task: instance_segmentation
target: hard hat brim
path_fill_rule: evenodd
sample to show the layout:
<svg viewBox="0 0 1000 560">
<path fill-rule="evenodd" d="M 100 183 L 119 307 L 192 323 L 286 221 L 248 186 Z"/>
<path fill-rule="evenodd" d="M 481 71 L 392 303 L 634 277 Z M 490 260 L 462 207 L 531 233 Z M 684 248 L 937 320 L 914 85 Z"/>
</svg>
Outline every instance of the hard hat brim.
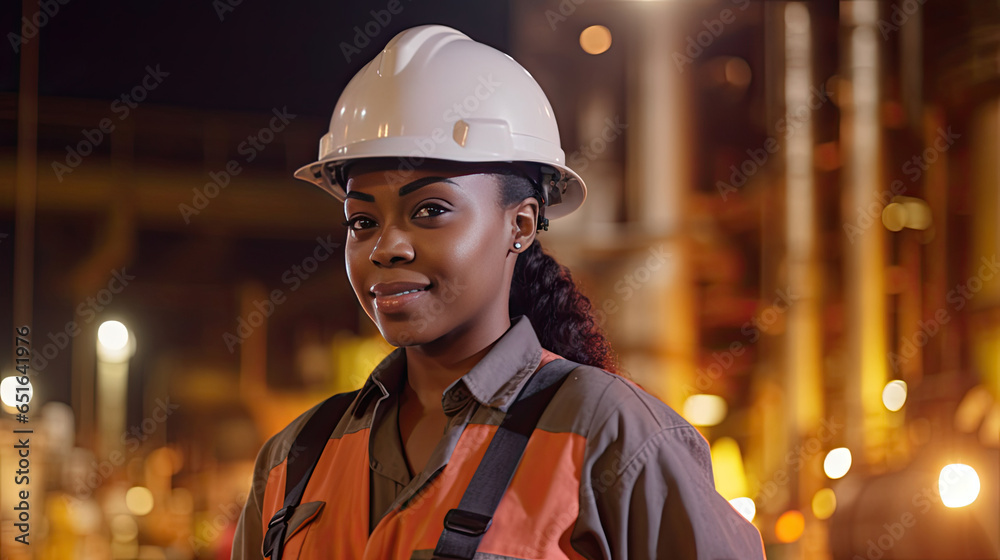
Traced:
<svg viewBox="0 0 1000 560">
<path fill-rule="evenodd" d="M 549 166 L 559 170 L 566 185 L 561 200 L 557 205 L 546 205 L 544 216 L 551 220 L 563 217 L 573 212 L 582 206 L 587 196 L 586 186 L 583 180 L 578 174 L 568 167 L 548 161 L 526 159 L 516 161 Z M 343 186 L 336 182 L 324 169 L 330 164 L 341 164 L 360 159 L 385 158 L 384 154 L 363 156 L 331 157 L 316 161 L 301 167 L 293 173 L 295 178 L 318 186 L 341 202 L 345 202 L 346 192 Z M 488 160 L 469 160 L 462 163 L 502 163 L 502 161 Z"/>
</svg>

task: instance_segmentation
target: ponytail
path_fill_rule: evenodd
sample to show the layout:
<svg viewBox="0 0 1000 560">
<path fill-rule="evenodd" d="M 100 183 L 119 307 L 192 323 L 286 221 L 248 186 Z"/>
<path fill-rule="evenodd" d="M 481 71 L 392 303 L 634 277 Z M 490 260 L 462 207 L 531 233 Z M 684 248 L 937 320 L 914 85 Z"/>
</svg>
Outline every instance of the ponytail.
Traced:
<svg viewBox="0 0 1000 560">
<path fill-rule="evenodd" d="M 567 359 L 621 375 L 617 356 L 594 319 L 590 300 L 579 291 L 568 270 L 543 250 L 536 235 L 532 244 L 519 254 L 514 268 L 509 299 L 509 312 L 511 317 L 522 315 L 528 316 L 542 347 Z M 533 185 L 522 174 L 500 174 L 500 204 L 502 208 L 536 195 Z"/>
</svg>

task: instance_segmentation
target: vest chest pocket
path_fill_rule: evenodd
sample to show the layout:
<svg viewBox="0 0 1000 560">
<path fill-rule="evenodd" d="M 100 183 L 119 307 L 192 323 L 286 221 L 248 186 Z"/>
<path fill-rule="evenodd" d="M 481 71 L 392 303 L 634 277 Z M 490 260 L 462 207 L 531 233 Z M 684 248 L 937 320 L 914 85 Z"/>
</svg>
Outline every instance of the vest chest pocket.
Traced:
<svg viewBox="0 0 1000 560">
<path fill-rule="evenodd" d="M 318 518 L 320 512 L 325 505 L 325 501 L 313 501 L 299 504 L 289 518 L 284 539 L 284 548 L 282 554 L 282 560 L 291 560 L 300 558 L 303 544 L 312 522 Z"/>
</svg>

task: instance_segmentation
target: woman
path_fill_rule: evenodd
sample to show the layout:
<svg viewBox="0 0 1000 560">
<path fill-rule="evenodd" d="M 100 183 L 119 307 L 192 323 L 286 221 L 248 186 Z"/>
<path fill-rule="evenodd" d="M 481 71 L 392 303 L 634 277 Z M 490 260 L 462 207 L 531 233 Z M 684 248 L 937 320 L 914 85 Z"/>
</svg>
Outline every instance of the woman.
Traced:
<svg viewBox="0 0 1000 560">
<path fill-rule="evenodd" d="M 317 405 L 268 441 L 258 456 L 253 488 L 238 524 L 233 558 L 260 558 L 264 547 L 273 558 L 427 558 L 436 557 L 517 558 L 764 558 L 759 533 L 714 490 L 707 442 L 670 408 L 615 372 L 615 357 L 591 317 L 589 300 L 578 292 L 568 272 L 542 251 L 535 234 L 582 204 L 587 193 L 582 179 L 566 166 L 552 109 L 534 79 L 511 58 L 448 27 L 429 25 L 402 31 L 348 84 L 335 109 L 330 131 L 321 141 L 320 160 L 296 172 L 343 201 L 348 230 L 345 254 L 349 279 L 364 310 L 395 350 L 378 365 L 359 392 L 335 397 L 347 411 Z M 324 419 L 330 424 L 311 445 L 294 445 Z"/>
</svg>

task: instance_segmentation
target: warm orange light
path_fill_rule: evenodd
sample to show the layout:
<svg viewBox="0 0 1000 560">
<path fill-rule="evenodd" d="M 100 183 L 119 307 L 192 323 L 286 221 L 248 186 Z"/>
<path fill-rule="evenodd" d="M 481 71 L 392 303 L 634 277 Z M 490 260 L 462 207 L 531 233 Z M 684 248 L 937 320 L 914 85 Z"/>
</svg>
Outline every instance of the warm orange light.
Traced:
<svg viewBox="0 0 1000 560">
<path fill-rule="evenodd" d="M 791 543 L 797 541 L 801 536 L 804 530 L 804 517 L 801 512 L 793 509 L 782 514 L 778 519 L 775 526 L 775 534 L 777 539 L 783 543 Z"/>
<path fill-rule="evenodd" d="M 600 25 L 592 25 L 582 31 L 579 38 L 582 49 L 589 54 L 595 55 L 600 54 L 606 51 L 610 48 L 612 41 L 611 31 L 607 27 Z"/>
</svg>

